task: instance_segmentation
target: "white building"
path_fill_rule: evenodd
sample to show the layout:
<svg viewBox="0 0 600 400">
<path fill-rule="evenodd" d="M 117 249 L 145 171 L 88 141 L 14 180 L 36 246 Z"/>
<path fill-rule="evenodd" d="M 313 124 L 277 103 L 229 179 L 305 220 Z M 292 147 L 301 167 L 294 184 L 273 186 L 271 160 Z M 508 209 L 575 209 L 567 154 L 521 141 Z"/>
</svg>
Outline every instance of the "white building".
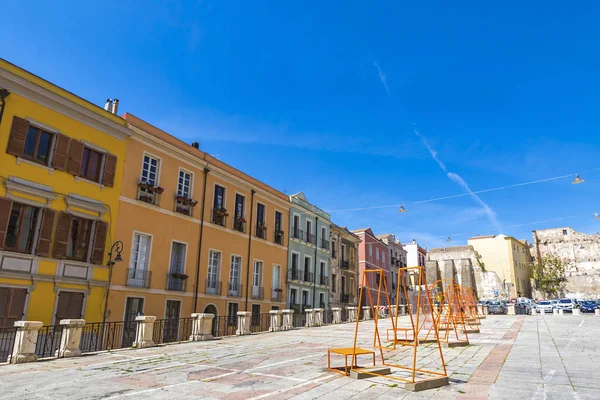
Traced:
<svg viewBox="0 0 600 400">
<path fill-rule="evenodd" d="M 427 254 L 427 250 L 418 244 L 414 238 L 411 243 L 402 245 L 406 252 L 406 262 L 408 267 L 421 266 L 425 267 L 425 262 Z"/>
</svg>

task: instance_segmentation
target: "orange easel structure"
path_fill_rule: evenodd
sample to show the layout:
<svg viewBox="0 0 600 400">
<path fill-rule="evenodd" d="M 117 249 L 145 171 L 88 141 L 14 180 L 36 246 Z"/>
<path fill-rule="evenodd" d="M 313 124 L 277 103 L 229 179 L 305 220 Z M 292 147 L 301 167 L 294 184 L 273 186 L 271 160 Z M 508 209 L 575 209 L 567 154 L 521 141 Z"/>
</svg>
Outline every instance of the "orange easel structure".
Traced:
<svg viewBox="0 0 600 400">
<path fill-rule="evenodd" d="M 389 345 L 382 345 L 379 326 L 379 313 L 373 313 L 374 326 L 373 333 L 373 349 L 377 349 L 381 360 L 379 367 L 387 367 L 391 370 L 398 369 L 390 374 L 384 374 L 356 365 L 356 355 L 371 354 L 375 357 L 374 351 L 357 347 L 357 342 L 360 325 L 358 319 L 356 323 L 353 347 L 341 349 L 330 349 L 331 353 L 341 354 L 347 351 L 352 357 L 352 363 L 348 368 L 347 361 L 343 373 L 348 374 L 352 371 L 361 374 L 381 377 L 400 381 L 413 386 L 424 384 L 427 388 L 438 387 L 448 383 L 447 373 L 441 347 L 438 336 L 438 331 L 431 294 L 427 285 L 423 267 L 407 267 L 398 269 L 398 285 L 396 295 L 396 310 L 398 310 L 401 289 L 406 299 L 410 318 L 410 325 L 407 329 L 398 327 L 398 312 L 390 318 L 392 328 L 387 330 Z M 359 297 L 359 304 L 363 304 L 363 299 L 368 298 L 370 307 L 375 311 L 381 307 L 382 294 L 389 304 L 389 295 L 384 271 L 380 269 L 371 269 L 363 271 L 362 282 Z M 419 328 L 425 319 L 429 320 L 434 331 L 435 345 L 439 353 L 440 367 L 439 371 L 423 369 L 417 366 L 419 343 Z M 412 363 L 408 365 L 402 365 L 391 363 L 385 358 L 384 353 L 397 351 L 399 349 L 408 349 L 412 354 Z M 417 294 L 416 304 L 411 304 L 408 300 L 408 285 L 405 277 L 410 272 L 415 272 L 418 277 L 417 285 L 419 289 Z M 375 277 L 377 284 L 377 297 L 375 303 L 371 292 L 376 290 L 368 286 L 370 276 Z M 340 373 L 339 369 L 333 368 L 329 365 L 330 370 Z M 399 332 L 403 333 L 402 337 L 398 337 Z M 390 332 L 394 334 L 390 341 Z M 400 376 L 394 374 L 400 372 Z"/>
</svg>

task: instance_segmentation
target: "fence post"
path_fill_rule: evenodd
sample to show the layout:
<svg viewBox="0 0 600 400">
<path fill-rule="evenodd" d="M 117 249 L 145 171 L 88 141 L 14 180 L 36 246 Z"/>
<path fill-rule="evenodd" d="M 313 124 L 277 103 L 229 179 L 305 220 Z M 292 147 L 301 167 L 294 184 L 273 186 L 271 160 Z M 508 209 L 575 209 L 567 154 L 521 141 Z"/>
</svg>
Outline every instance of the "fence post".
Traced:
<svg viewBox="0 0 600 400">
<path fill-rule="evenodd" d="M 572 315 L 577 316 L 577 315 L 581 315 L 581 310 L 577 308 L 573 308 L 572 311 Z"/>
<path fill-rule="evenodd" d="M 192 333 L 189 339 L 191 341 L 205 341 L 213 339 L 212 330 L 212 325 L 214 317 L 214 314 L 204 313 L 194 313 L 190 315 L 194 319 L 192 325 Z"/>
<path fill-rule="evenodd" d="M 397 313 L 397 306 L 395 305 L 390 305 L 389 309 L 390 315 L 391 318 L 396 317 Z"/>
<path fill-rule="evenodd" d="M 313 309 L 305 309 L 306 317 L 306 321 L 305 325 L 306 327 L 310 327 L 314 326 L 314 313 Z"/>
<path fill-rule="evenodd" d="M 294 310 L 292 309 L 285 309 L 281 311 L 283 316 L 282 321 L 282 330 L 289 330 L 293 329 L 293 318 Z"/>
<path fill-rule="evenodd" d="M 280 310 L 271 310 L 269 311 L 270 315 L 270 331 L 275 332 L 273 331 L 278 331 L 282 329 L 282 316 L 283 312 Z"/>
<path fill-rule="evenodd" d="M 370 317 L 371 311 L 371 307 L 369 306 L 364 306 L 362 307 L 363 313 L 363 319 L 366 320 L 371 319 L 371 315 Z"/>
<path fill-rule="evenodd" d="M 137 325 L 136 334 L 136 339 L 133 346 L 137 348 L 145 348 L 154 346 L 153 337 L 153 329 L 156 318 L 155 316 L 136 316 Z"/>
<path fill-rule="evenodd" d="M 250 328 L 250 324 L 251 312 L 243 311 L 238 311 L 237 314 L 238 320 L 236 335 L 247 335 L 251 333 Z"/>
<path fill-rule="evenodd" d="M 347 307 L 348 315 L 348 322 L 355 322 L 357 319 L 357 312 L 358 308 L 356 307 Z"/>
<path fill-rule="evenodd" d="M 38 358 L 35 352 L 37 343 L 39 330 L 43 325 L 43 323 L 38 321 L 18 321 L 13 324 L 17 329 L 15 340 L 12 353 L 8 358 L 7 361 L 14 364 L 37 361 Z"/>
<path fill-rule="evenodd" d="M 56 353 L 56 357 L 60 358 L 77 357 L 81 355 L 80 345 L 83 329 L 85 323 L 85 319 L 64 319 L 59 322 L 60 325 L 64 326 L 62 331 L 60 347 Z"/>
<path fill-rule="evenodd" d="M 315 327 L 318 327 L 323 325 L 323 315 L 324 309 L 322 308 L 315 308 L 313 312 L 314 316 L 313 317 L 313 322 Z"/>
<path fill-rule="evenodd" d="M 333 307 L 335 308 L 332 308 L 333 315 L 333 319 L 332 323 L 334 324 L 338 324 L 341 323 L 341 309 L 337 307 Z"/>
<path fill-rule="evenodd" d="M 511 304 L 513 303 L 509 304 L 508 303 L 507 310 L 507 315 L 516 315 L 516 308 L 515 304 Z"/>
</svg>

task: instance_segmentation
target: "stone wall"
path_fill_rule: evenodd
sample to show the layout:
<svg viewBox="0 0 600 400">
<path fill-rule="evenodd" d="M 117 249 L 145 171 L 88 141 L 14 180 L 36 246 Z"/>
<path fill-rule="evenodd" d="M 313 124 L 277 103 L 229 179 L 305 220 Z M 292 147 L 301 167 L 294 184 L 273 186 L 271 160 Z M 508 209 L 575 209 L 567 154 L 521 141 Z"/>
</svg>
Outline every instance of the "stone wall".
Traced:
<svg viewBox="0 0 600 400">
<path fill-rule="evenodd" d="M 549 254 L 555 254 L 572 262 L 572 267 L 566 272 L 567 282 L 561 296 L 575 298 L 595 298 L 600 295 L 600 234 L 587 234 L 576 231 L 568 227 L 532 231 L 534 247 L 531 254 L 536 258 Z M 535 293 L 541 298 L 543 294 Z"/>
</svg>

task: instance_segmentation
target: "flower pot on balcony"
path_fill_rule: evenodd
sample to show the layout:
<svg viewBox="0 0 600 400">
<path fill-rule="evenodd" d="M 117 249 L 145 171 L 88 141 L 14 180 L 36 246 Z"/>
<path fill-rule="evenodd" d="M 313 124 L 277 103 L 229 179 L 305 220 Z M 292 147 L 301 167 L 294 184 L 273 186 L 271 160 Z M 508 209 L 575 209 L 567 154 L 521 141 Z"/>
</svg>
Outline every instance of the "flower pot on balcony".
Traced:
<svg viewBox="0 0 600 400">
<path fill-rule="evenodd" d="M 155 187 L 154 190 L 154 192 L 158 194 L 162 194 L 164 192 L 164 188 L 160 187 Z"/>
<path fill-rule="evenodd" d="M 198 201 L 191 199 L 190 202 L 190 206 L 195 207 L 198 203 Z"/>
<path fill-rule="evenodd" d="M 170 274 L 172 278 L 185 280 L 189 278 L 188 277 L 186 274 L 180 273 L 172 273 Z"/>
<path fill-rule="evenodd" d="M 140 182 L 139 181 L 138 186 L 143 189 L 147 189 L 149 185 L 147 182 Z"/>
</svg>

